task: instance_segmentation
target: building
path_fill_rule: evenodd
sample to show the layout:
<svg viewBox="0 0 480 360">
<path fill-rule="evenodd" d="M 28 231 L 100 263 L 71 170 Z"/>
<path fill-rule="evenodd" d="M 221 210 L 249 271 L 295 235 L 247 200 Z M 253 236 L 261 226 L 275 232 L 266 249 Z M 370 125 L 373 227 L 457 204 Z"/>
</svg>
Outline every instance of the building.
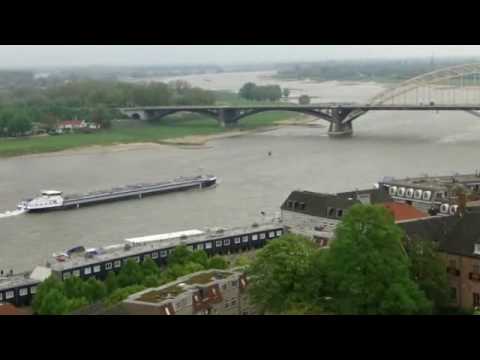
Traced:
<svg viewBox="0 0 480 360">
<path fill-rule="evenodd" d="M 72 132 L 76 130 L 95 130 L 100 128 L 100 125 L 93 123 L 89 123 L 83 120 L 65 120 L 67 121 L 63 121 L 57 126 L 56 131 L 57 133 Z"/>
<path fill-rule="evenodd" d="M 281 206 L 281 216 L 287 230 L 306 236 L 314 240 L 321 246 L 327 246 L 334 236 L 334 232 L 336 227 L 343 217 L 352 206 L 358 204 L 375 204 L 385 206 L 392 214 L 396 222 L 408 219 L 414 219 L 427 217 L 430 215 L 405 204 L 395 203 L 386 191 L 379 189 L 369 189 L 335 194 L 325 194 L 306 191 L 293 191 Z"/>
<path fill-rule="evenodd" d="M 468 211 L 462 215 L 438 216 L 412 221 L 406 221 L 399 224 L 404 230 L 407 236 L 407 241 L 414 241 L 417 239 L 426 239 L 437 242 L 443 258 L 445 259 L 445 265 L 448 275 L 452 298 L 452 305 L 468 310 L 480 306 L 480 225 L 480 212 L 476 211 Z"/>
<path fill-rule="evenodd" d="M 185 276 L 173 282 L 157 288 L 148 289 L 132 295 L 123 301 L 122 307 L 124 312 L 134 315 L 249 315 L 256 314 L 255 307 L 248 301 L 247 288 L 248 280 L 243 272 L 236 270 L 207 270 Z"/>
<path fill-rule="evenodd" d="M 28 273 L 25 274 L 11 275 L 0 277 L 0 303 L 7 303 L 12 304 L 18 306 L 25 306 L 31 304 L 32 298 L 36 292 L 37 288 L 41 281 L 31 278 Z"/>
<path fill-rule="evenodd" d="M 170 233 L 131 239 L 126 239 L 124 244 L 113 245 L 97 249 L 85 249 L 79 246 L 67 256 L 59 256 L 49 265 L 52 275 L 62 280 L 72 277 L 105 279 L 110 271 L 118 272 L 130 259 L 140 263 L 150 258 L 159 266 L 166 265 L 168 257 L 178 245 L 184 245 L 192 251 L 204 250 L 210 256 L 237 253 L 263 247 L 271 240 L 282 236 L 284 232 L 284 226 L 278 220 L 270 223 L 260 224 L 253 224 L 249 227 L 242 227 L 226 229 L 189 230 L 181 232 Z"/>
<path fill-rule="evenodd" d="M 379 182 L 379 187 L 389 192 L 389 194 L 395 201 L 410 204 L 424 211 L 428 211 L 448 215 L 454 214 L 458 209 L 459 203 L 458 192 L 461 191 L 469 195 L 467 201 L 475 201 L 480 199 L 480 173 L 473 174 L 446 176 L 428 176 L 413 178 L 398 179 L 390 178 L 386 178 Z"/>
</svg>

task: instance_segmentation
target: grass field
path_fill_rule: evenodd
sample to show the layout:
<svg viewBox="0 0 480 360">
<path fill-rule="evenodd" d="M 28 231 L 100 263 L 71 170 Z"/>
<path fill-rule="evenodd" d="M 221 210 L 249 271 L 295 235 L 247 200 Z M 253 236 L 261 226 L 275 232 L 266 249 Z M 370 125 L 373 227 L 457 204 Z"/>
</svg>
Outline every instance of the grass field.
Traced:
<svg viewBox="0 0 480 360">
<path fill-rule="evenodd" d="M 284 120 L 298 115 L 286 112 L 267 112 L 249 117 L 241 120 L 239 126 L 233 129 L 225 129 L 218 125 L 216 120 L 193 114 L 171 116 L 155 122 L 115 121 L 112 129 L 90 134 L 73 134 L 54 136 L 37 137 L 0 140 L 0 157 L 8 157 L 29 154 L 52 152 L 94 145 L 105 145 L 150 142 L 160 142 L 164 140 L 192 135 L 208 135 L 222 133 L 237 129 L 249 130 L 273 125 L 278 121 Z"/>
</svg>

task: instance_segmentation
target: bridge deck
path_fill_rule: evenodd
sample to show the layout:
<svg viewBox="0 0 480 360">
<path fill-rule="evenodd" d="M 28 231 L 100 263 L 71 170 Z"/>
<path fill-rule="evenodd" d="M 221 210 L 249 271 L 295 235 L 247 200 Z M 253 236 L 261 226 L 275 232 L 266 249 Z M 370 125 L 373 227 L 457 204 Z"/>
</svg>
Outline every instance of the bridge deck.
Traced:
<svg viewBox="0 0 480 360">
<path fill-rule="evenodd" d="M 430 111 L 434 110 L 445 111 L 470 110 L 480 110 L 480 104 L 476 105 L 390 105 L 379 105 L 357 104 L 352 104 L 321 104 L 299 105 L 267 105 L 223 106 L 156 106 L 134 107 L 118 108 L 122 111 L 159 111 L 163 110 L 168 111 L 175 110 L 179 111 L 212 110 L 273 110 L 280 111 L 297 110 L 302 109 L 306 110 L 325 109 L 345 109 L 369 111 L 424 111 Z"/>
</svg>

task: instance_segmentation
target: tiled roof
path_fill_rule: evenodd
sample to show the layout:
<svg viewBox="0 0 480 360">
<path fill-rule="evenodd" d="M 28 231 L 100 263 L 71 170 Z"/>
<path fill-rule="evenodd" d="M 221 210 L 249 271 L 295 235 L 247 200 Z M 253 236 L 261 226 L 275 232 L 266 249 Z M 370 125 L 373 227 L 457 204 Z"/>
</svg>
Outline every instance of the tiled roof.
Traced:
<svg viewBox="0 0 480 360">
<path fill-rule="evenodd" d="M 392 202 L 388 202 L 383 204 L 384 207 L 391 212 L 394 217 L 395 221 L 400 221 L 416 219 L 424 218 L 429 216 L 429 215 L 419 210 L 413 206 L 403 203 Z"/>
</svg>

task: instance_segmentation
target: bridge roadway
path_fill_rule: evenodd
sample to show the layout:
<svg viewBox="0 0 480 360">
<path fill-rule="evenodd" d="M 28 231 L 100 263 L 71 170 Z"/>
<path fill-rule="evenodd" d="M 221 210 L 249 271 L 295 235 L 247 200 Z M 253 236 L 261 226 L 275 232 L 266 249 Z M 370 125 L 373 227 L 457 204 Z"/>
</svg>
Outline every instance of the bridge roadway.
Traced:
<svg viewBox="0 0 480 360">
<path fill-rule="evenodd" d="M 191 112 L 201 114 L 215 118 L 222 126 L 226 127 L 235 125 L 242 118 L 258 113 L 269 111 L 288 111 L 297 112 L 316 117 L 324 120 L 330 122 L 329 133 L 330 137 L 340 137 L 351 136 L 353 132 L 352 121 L 370 111 L 465 111 L 480 118 L 480 105 L 463 105 L 459 104 L 453 105 L 398 105 L 378 104 L 334 103 L 319 104 L 299 105 L 292 104 L 278 105 L 213 106 L 153 106 L 118 108 L 120 112 L 132 118 L 145 120 L 153 118 L 159 119 L 166 116 L 179 112 Z"/>
</svg>

